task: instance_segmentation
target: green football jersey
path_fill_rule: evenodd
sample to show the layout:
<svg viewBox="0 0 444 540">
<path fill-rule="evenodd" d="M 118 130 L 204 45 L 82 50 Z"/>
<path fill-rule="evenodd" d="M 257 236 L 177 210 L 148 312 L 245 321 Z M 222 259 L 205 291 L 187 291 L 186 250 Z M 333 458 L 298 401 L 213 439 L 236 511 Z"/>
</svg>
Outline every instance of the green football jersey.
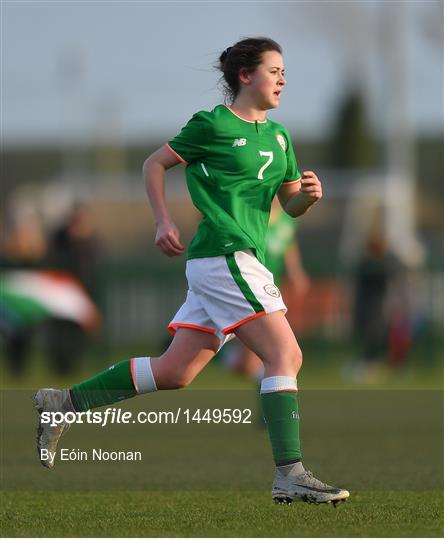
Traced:
<svg viewBox="0 0 444 540">
<path fill-rule="evenodd" d="M 225 105 L 218 105 L 211 112 L 203 111 L 196 113 L 179 134 L 165 146 L 186 165 L 186 181 L 193 203 L 204 216 L 188 249 L 188 259 L 223 255 L 239 250 L 252 249 L 261 262 L 265 263 L 265 242 L 271 203 L 277 191 L 283 182 L 297 181 L 301 178 L 288 131 L 281 125 L 268 119 L 264 121 L 250 121 L 240 118 Z"/>
</svg>

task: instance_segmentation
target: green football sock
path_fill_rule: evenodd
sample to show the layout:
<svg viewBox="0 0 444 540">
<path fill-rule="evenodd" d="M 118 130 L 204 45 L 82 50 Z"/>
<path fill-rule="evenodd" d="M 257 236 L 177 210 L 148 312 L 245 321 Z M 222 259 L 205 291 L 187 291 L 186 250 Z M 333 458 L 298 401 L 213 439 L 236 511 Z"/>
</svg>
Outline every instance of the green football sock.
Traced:
<svg viewBox="0 0 444 540">
<path fill-rule="evenodd" d="M 109 368 L 82 382 L 73 386 L 70 390 L 71 399 L 73 403 L 74 407 L 77 411 L 85 411 L 94 408 L 114 403 L 118 401 L 133 397 L 137 394 L 133 381 L 131 370 L 131 360 L 124 360 L 119 363 L 114 365 Z"/>
<path fill-rule="evenodd" d="M 267 426 L 274 459 L 277 466 L 293 463 L 301 459 L 301 452 L 299 430 L 299 412 L 297 396 L 297 389 L 295 379 L 288 377 L 279 376 L 263 379 L 261 387 L 261 401 L 264 418 Z"/>
</svg>

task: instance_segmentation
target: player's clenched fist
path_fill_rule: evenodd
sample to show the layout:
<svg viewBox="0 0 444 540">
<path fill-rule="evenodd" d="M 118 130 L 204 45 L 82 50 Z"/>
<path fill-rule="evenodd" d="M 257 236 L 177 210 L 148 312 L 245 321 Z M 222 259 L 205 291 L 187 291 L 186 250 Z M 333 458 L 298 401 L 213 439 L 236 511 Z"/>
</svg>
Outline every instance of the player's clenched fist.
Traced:
<svg viewBox="0 0 444 540">
<path fill-rule="evenodd" d="M 185 249 L 179 239 L 179 231 L 175 224 L 171 222 L 167 222 L 163 223 L 158 223 L 155 238 L 155 243 L 163 253 L 170 257 L 175 256 L 182 255 Z"/>
<path fill-rule="evenodd" d="M 319 200 L 322 196 L 322 187 L 321 183 L 316 174 L 312 171 L 304 171 L 301 182 L 301 187 L 300 192 L 304 194 L 307 198 L 313 202 L 313 203 Z"/>
</svg>

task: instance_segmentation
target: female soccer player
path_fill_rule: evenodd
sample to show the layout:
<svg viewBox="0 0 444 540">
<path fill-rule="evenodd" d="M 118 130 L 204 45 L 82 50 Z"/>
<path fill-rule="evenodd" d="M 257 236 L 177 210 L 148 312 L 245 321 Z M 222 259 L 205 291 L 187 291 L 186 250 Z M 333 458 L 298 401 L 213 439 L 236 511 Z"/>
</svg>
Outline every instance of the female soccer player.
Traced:
<svg viewBox="0 0 444 540">
<path fill-rule="evenodd" d="M 319 503 L 344 501 L 349 495 L 348 491 L 324 484 L 303 467 L 301 460 L 296 376 L 302 364 L 301 351 L 285 316 L 286 308 L 272 275 L 264 266 L 264 243 L 272 200 L 277 195 L 284 210 L 293 217 L 302 215 L 322 197 L 321 183 L 314 172 L 299 173 L 288 130 L 267 118 L 266 111 L 278 107 L 285 82 L 281 47 L 270 38 L 251 38 L 240 41 L 222 53 L 219 60 L 230 103 L 218 105 L 210 112 L 203 111 L 196 113 L 178 135 L 146 160 L 143 169 L 149 198 L 157 226 L 155 243 L 166 256 L 180 256 L 185 252 L 178 229 L 170 217 L 164 194 L 165 171 L 181 162 L 186 164 L 187 185 L 193 202 L 204 216 L 188 248 L 186 270 L 189 287 L 186 300 L 168 326 L 175 336 L 168 349 L 159 357 L 144 357 L 125 360 L 68 390 L 40 389 L 36 395 L 37 411 L 84 411 L 148 392 L 181 388 L 189 384 L 233 333 L 260 357 L 264 365 L 264 378 L 261 384 L 261 401 L 276 465 L 271 497 L 277 502 L 300 500 Z M 54 459 L 42 457 L 54 451 L 66 425 L 52 427 L 39 421 L 38 447 L 43 465 L 53 467 Z"/>
</svg>

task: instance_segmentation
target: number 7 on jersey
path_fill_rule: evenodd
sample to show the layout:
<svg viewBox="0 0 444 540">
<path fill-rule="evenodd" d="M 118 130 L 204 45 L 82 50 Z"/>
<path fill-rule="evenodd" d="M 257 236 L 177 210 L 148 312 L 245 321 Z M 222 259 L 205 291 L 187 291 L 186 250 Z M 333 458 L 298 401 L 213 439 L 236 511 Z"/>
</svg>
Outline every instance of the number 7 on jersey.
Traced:
<svg viewBox="0 0 444 540">
<path fill-rule="evenodd" d="M 268 160 L 259 170 L 257 178 L 261 180 L 263 180 L 263 174 L 266 168 L 272 163 L 273 159 L 273 152 L 271 151 L 263 151 L 259 150 L 260 157 L 261 156 L 268 157 Z"/>
</svg>

